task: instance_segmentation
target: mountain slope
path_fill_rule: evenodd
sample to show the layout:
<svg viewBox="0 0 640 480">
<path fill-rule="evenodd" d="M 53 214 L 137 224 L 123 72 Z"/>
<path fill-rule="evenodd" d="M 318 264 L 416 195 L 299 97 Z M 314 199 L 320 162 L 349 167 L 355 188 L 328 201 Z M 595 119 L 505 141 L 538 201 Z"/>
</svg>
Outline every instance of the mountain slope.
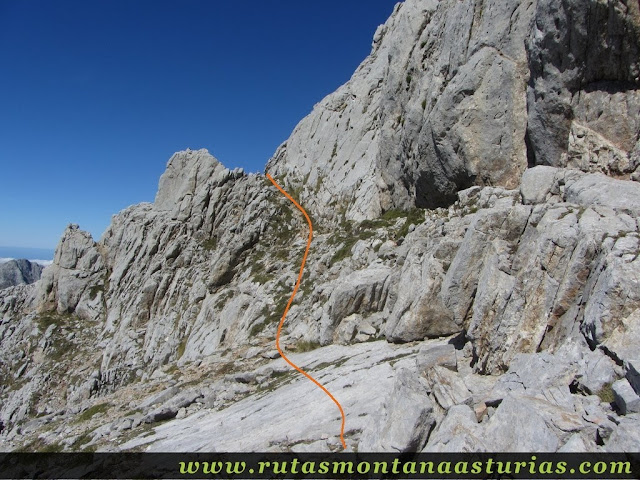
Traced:
<svg viewBox="0 0 640 480">
<path fill-rule="evenodd" d="M 311 213 L 315 235 L 301 289 L 287 317 L 281 343 L 294 360 L 323 378 L 346 407 L 348 449 L 404 451 L 515 450 L 554 451 L 638 450 L 639 414 L 640 261 L 638 151 L 636 50 L 640 37 L 638 8 L 635 2 L 406 0 L 375 34 L 372 52 L 344 87 L 320 102 L 265 167 Z M 119 213 L 98 243 L 74 224 L 65 229 L 53 262 L 36 284 L 0 290 L 0 415 L 2 448 L 102 449 L 211 450 L 338 450 L 336 407 L 279 359 L 273 343 L 278 322 L 294 284 L 307 235 L 306 221 L 264 176 L 226 168 L 205 150 L 186 150 L 170 158 L 154 202 L 132 206 Z M 577 47 L 585 37 L 592 41 L 593 56 Z M 571 28 L 568 40 L 559 30 L 571 19 Z"/>
</svg>

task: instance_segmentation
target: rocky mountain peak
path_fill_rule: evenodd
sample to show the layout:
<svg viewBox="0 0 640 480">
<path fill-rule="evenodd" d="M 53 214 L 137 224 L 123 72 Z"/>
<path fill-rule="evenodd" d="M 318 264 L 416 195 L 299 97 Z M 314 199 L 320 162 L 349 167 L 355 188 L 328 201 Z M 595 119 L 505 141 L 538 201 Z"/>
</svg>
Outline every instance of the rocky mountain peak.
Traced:
<svg viewBox="0 0 640 480">
<path fill-rule="evenodd" d="M 95 243 L 90 233 L 80 229 L 79 225 L 75 224 L 69 224 L 64 231 L 55 251 L 53 263 L 62 268 L 69 269 L 79 268 L 80 269 L 87 269 L 95 258 L 87 259 L 87 264 L 80 264 L 81 260 L 87 258 L 87 252 L 95 248 Z"/>
<path fill-rule="evenodd" d="M 187 150 L 175 153 L 169 160 L 165 171 L 160 178 L 157 192 L 154 204 L 155 208 L 162 210 L 170 210 L 190 200 L 185 197 L 194 197 L 199 184 L 205 184 L 211 177 L 223 175 L 228 170 L 205 149 L 195 150 L 187 149 Z"/>
</svg>

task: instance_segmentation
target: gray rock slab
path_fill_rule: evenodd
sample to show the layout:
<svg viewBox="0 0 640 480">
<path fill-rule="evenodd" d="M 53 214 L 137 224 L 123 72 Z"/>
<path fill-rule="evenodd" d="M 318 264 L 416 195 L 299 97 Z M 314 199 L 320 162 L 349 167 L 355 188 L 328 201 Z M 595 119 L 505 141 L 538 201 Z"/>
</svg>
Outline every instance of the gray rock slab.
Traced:
<svg viewBox="0 0 640 480">
<path fill-rule="evenodd" d="M 617 381 L 612 384 L 612 390 L 615 398 L 615 402 L 623 416 L 630 413 L 640 413 L 640 397 L 634 390 L 626 378 Z"/>
</svg>

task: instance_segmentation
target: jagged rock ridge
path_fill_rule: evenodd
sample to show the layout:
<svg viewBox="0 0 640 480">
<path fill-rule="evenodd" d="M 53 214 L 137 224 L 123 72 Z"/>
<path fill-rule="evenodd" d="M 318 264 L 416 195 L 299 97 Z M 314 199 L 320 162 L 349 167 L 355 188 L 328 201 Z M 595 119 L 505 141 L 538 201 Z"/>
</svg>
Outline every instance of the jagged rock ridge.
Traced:
<svg viewBox="0 0 640 480">
<path fill-rule="evenodd" d="M 316 232 L 301 290 L 288 315 L 282 343 L 295 360 L 325 383 L 346 406 L 348 448 L 361 450 L 426 451 L 492 450 L 587 451 L 638 449 L 640 271 L 638 267 L 640 183 L 632 181 L 637 167 L 638 127 L 633 113 L 638 96 L 635 49 L 638 44 L 638 9 L 636 3 L 610 2 L 414 1 L 398 4 L 388 22 L 377 30 L 371 55 L 346 85 L 325 99 L 299 126 L 266 166 L 312 214 Z M 331 403 L 278 359 L 273 344 L 277 324 L 296 277 L 306 237 L 306 223 L 263 176 L 228 170 L 204 150 L 187 150 L 170 158 L 154 203 L 135 205 L 119 213 L 98 243 L 73 224 L 64 232 L 53 263 L 37 284 L 0 291 L 1 440 L 6 448 L 128 448 L 214 450 L 325 450 L 339 447 Z M 597 56 L 564 49 L 559 28 L 579 13 L 591 21 L 572 23 L 573 38 L 595 38 Z M 415 206 L 447 206 L 419 211 Z"/>
</svg>

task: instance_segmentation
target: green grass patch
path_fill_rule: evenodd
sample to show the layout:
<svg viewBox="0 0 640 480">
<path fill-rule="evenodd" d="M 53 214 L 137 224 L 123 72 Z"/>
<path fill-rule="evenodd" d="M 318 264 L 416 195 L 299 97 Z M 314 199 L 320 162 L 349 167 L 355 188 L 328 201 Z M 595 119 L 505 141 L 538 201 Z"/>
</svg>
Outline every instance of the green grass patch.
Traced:
<svg viewBox="0 0 640 480">
<path fill-rule="evenodd" d="M 408 212 L 403 210 L 397 209 L 390 209 L 383 213 L 380 218 L 387 221 L 394 221 L 400 218 L 404 218 L 407 217 Z"/>
<path fill-rule="evenodd" d="M 357 228 L 360 230 L 369 230 L 381 228 L 386 227 L 390 224 L 388 221 L 381 219 L 375 219 L 373 220 L 365 220 L 359 223 Z"/>
<path fill-rule="evenodd" d="M 401 227 L 396 231 L 394 236 L 396 240 L 405 237 L 409 232 L 410 225 L 418 225 L 424 223 L 424 210 L 416 208 L 406 211 L 393 209 L 384 213 L 381 218 L 388 221 L 395 221 L 400 218 L 405 218 L 405 221 Z"/>
<path fill-rule="evenodd" d="M 277 300 L 274 307 L 266 305 L 262 308 L 261 313 L 265 318 L 266 324 L 269 324 L 279 322 L 285 309 L 289 299 L 289 295 L 286 295 L 280 290 L 275 293 Z"/>
<path fill-rule="evenodd" d="M 330 238 L 329 243 L 333 245 L 341 245 L 336 251 L 332 257 L 331 262 L 335 263 L 343 260 L 351 256 L 351 251 L 355 244 L 360 240 L 366 240 L 375 236 L 375 229 L 387 226 L 386 220 L 366 220 L 356 225 L 350 222 L 345 222 L 341 227 L 346 232 L 342 235 L 337 235 Z"/>
<path fill-rule="evenodd" d="M 602 402 L 609 403 L 614 403 L 615 399 L 614 393 L 612 387 L 612 383 L 608 383 L 603 386 L 596 394 Z"/>
<path fill-rule="evenodd" d="M 71 314 L 59 314 L 55 312 L 47 312 L 37 315 L 34 320 L 40 329 L 44 331 L 52 325 L 60 325 L 67 322 L 71 319 Z"/>
<path fill-rule="evenodd" d="M 201 244 L 204 249 L 208 251 L 213 250 L 217 247 L 217 238 L 213 237 L 202 242 L 202 244 Z"/>
<path fill-rule="evenodd" d="M 301 283 L 300 288 L 298 293 L 302 293 L 303 298 L 308 298 L 313 292 L 315 288 L 315 283 L 308 279 L 309 274 L 306 270 L 303 275 L 303 278 Z"/>
<path fill-rule="evenodd" d="M 319 174 L 318 176 L 313 191 L 314 194 L 318 194 L 319 191 L 322 185 L 323 181 L 322 177 Z"/>
<path fill-rule="evenodd" d="M 331 263 L 336 263 L 341 261 L 349 257 L 350 257 L 352 248 L 359 239 L 356 237 L 352 237 L 344 240 L 342 246 L 335 252 L 331 259 Z"/>
<path fill-rule="evenodd" d="M 270 275 L 265 273 L 258 273 L 253 275 L 253 280 L 258 283 L 262 285 L 266 284 L 267 283 L 274 278 Z"/>
<path fill-rule="evenodd" d="M 278 259 L 284 261 L 288 261 L 289 257 L 290 249 L 286 248 L 279 248 L 273 252 L 273 256 Z"/>
<path fill-rule="evenodd" d="M 72 443 L 71 449 L 74 451 L 83 450 L 82 447 L 84 445 L 92 440 L 92 435 L 91 437 L 90 432 L 86 432 L 82 434 Z"/>
<path fill-rule="evenodd" d="M 260 284 L 264 284 L 271 280 L 272 275 L 266 273 L 265 260 L 264 261 L 265 252 L 260 250 L 255 249 L 251 251 L 248 262 L 250 267 L 250 274 L 253 280 Z"/>
<path fill-rule="evenodd" d="M 47 351 L 47 359 L 56 363 L 60 363 L 66 358 L 64 357 L 70 358 L 71 347 L 71 343 L 64 337 L 58 337 L 52 344 Z"/>
<path fill-rule="evenodd" d="M 57 442 L 45 445 L 37 451 L 45 453 L 55 453 L 62 452 L 64 448 L 63 445 Z"/>
<path fill-rule="evenodd" d="M 318 371 L 331 367 L 337 368 L 345 364 L 349 359 L 349 357 L 345 357 L 335 362 L 322 362 L 313 368 L 313 371 Z"/>
<path fill-rule="evenodd" d="M 97 404 L 89 408 L 76 417 L 76 423 L 87 421 L 97 414 L 106 412 L 110 408 L 110 404 L 106 403 L 100 403 L 102 404 Z"/>
<path fill-rule="evenodd" d="M 295 352 L 300 353 L 311 351 L 316 349 L 320 347 L 321 346 L 319 342 L 313 341 L 304 340 L 299 342 L 298 342 L 293 349 Z"/>
</svg>

